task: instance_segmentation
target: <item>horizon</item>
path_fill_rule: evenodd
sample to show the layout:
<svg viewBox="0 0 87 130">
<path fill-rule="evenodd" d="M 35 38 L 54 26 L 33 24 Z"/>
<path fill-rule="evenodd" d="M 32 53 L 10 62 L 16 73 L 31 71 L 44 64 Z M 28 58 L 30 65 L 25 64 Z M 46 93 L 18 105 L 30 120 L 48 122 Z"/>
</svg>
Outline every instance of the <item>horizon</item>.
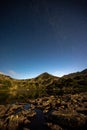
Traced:
<svg viewBox="0 0 87 130">
<path fill-rule="evenodd" d="M 7 76 L 9 76 L 14 79 L 21 80 L 23 80 L 35 78 L 45 73 L 49 74 L 50 75 L 55 76 L 60 78 L 66 75 L 73 74 L 74 73 L 81 72 L 87 69 L 86 67 L 85 69 L 72 72 L 67 73 L 63 73 L 59 75 L 57 73 L 53 73 L 45 72 L 39 73 L 35 75 L 30 77 L 28 76 L 24 78 L 16 78 L 17 76 L 9 74 L 6 74 L 2 72 L 0 72 L 0 74 Z M 20 75 L 20 77 L 21 77 L 21 76 Z M 22 75 L 22 77 L 23 77 L 23 76 Z"/>
<path fill-rule="evenodd" d="M 28 0 L 16 0 L 4 2 L 4 0 L 0 0 L 0 18 L 1 16 L 0 25 L 0 72 L 4 73 L 11 76 L 12 77 L 18 79 L 24 79 L 36 77 L 38 75 L 44 72 L 47 72 L 52 74 L 56 76 L 62 76 L 71 73 L 83 70 L 85 68 L 87 68 L 87 1 L 85 0 L 72 0 L 57 0 L 59 1 L 53 0 Z"/>
</svg>

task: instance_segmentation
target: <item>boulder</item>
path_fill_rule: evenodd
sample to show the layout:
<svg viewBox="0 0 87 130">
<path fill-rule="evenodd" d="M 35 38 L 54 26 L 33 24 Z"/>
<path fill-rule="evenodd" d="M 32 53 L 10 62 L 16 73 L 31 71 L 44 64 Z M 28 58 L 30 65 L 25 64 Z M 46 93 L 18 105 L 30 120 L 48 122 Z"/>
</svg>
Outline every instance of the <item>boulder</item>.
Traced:
<svg viewBox="0 0 87 130">
<path fill-rule="evenodd" d="M 48 117 L 50 121 L 51 120 L 53 122 L 58 124 L 64 127 L 69 128 L 77 128 L 82 127 L 86 124 L 87 118 L 84 114 L 80 114 L 79 112 L 79 114 L 74 112 L 75 113 L 70 112 L 66 113 L 65 111 L 65 113 L 60 111 L 54 111 L 50 113 Z"/>
</svg>

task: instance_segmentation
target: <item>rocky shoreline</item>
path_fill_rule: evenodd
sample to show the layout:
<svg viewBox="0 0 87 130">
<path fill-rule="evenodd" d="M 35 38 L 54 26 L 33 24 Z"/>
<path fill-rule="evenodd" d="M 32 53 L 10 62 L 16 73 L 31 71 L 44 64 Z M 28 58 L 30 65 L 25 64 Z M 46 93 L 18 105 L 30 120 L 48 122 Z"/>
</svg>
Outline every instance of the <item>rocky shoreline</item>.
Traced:
<svg viewBox="0 0 87 130">
<path fill-rule="evenodd" d="M 87 128 L 87 92 L 83 92 L 85 93 L 69 94 L 65 94 L 61 96 L 51 96 L 34 99 L 27 99 L 26 103 L 20 103 L 16 102 L 12 104 L 10 104 L 0 105 L 0 130 L 36 130 L 34 129 L 41 130 L 81 130 L 79 129 L 86 130 Z"/>
</svg>

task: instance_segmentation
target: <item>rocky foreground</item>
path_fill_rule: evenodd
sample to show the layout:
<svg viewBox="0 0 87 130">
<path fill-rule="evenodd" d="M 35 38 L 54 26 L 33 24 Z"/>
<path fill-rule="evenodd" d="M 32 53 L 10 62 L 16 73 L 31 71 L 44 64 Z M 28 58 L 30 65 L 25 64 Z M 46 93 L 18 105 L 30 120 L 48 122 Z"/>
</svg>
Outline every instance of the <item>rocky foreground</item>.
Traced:
<svg viewBox="0 0 87 130">
<path fill-rule="evenodd" d="M 33 100 L 29 99 L 25 102 L 27 103 L 19 103 L 17 102 L 13 104 L 0 105 L 0 130 L 39 130 L 81 130 L 79 129 L 86 130 L 87 128 L 87 92 L 83 93 L 77 94 L 66 94 L 62 96 L 54 96 L 38 98 Z"/>
</svg>

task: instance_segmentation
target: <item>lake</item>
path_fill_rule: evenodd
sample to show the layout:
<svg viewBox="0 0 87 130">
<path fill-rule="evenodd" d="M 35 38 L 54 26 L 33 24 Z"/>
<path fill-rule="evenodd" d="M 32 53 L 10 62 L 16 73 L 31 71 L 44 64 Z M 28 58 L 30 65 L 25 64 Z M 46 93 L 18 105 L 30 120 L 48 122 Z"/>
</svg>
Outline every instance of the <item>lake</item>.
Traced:
<svg viewBox="0 0 87 130">
<path fill-rule="evenodd" d="M 26 90 L 22 89 L 24 90 L 16 90 L 4 91 L 6 90 L 0 91 L 0 104 L 8 104 L 18 102 L 27 102 L 28 99 L 34 99 L 40 97 L 38 98 L 45 96 L 55 95 L 59 95 L 63 93 L 61 92 L 63 91 L 50 89 L 46 90 L 42 89 L 40 90 L 36 89 L 38 90 Z"/>
</svg>

